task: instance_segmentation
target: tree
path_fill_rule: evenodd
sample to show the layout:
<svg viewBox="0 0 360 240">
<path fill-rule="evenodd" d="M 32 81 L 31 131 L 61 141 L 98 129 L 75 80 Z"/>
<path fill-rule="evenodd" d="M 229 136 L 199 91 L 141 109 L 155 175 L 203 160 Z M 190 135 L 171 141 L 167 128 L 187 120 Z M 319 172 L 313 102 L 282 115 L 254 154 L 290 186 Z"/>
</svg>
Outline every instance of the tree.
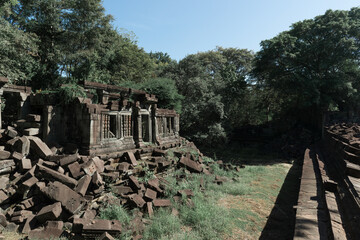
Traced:
<svg viewBox="0 0 360 240">
<path fill-rule="evenodd" d="M 120 84 L 125 81 L 132 81 L 141 82 L 151 77 L 155 66 L 154 62 L 146 52 L 141 48 L 126 34 L 121 34 L 116 31 L 111 24 L 112 18 L 109 14 L 107 16 L 100 0 L 19 0 L 7 20 L 15 27 L 25 32 L 34 34 L 40 39 L 38 43 L 40 66 L 32 81 L 32 87 L 36 89 L 43 88 L 55 88 L 64 83 L 75 83 L 82 80 L 92 81 L 115 84 Z"/>
<path fill-rule="evenodd" d="M 282 115 L 292 116 L 303 123 L 318 129 L 320 128 L 323 114 L 331 104 L 342 105 L 357 95 L 356 85 L 358 85 L 359 73 L 359 34 L 360 12 L 359 8 L 355 8 L 350 11 L 327 11 L 324 15 L 318 16 L 313 19 L 298 22 L 292 25 L 290 30 L 281 33 L 272 39 L 261 42 L 262 49 L 256 54 L 254 74 L 257 78 L 259 85 L 272 91 L 276 94 L 277 98 L 271 100 L 281 102 Z"/>
<path fill-rule="evenodd" d="M 40 66 L 36 74 L 33 78 L 32 85 L 36 88 L 46 88 L 58 81 L 59 75 L 59 63 L 61 58 L 60 43 L 64 31 L 61 24 L 61 11 L 63 4 L 63 2 L 59 0 L 40 0 L 36 1 L 30 0 L 19 0 L 17 4 L 13 8 L 13 12 L 9 20 L 13 25 L 15 27 L 25 32 L 35 34 L 39 40 L 38 45 L 40 62 Z"/>
<path fill-rule="evenodd" d="M 206 145 L 216 145 L 225 142 L 228 134 L 235 126 L 239 121 L 239 115 L 235 114 L 242 107 L 241 103 L 247 89 L 247 81 L 248 75 L 251 69 L 251 63 L 253 55 L 250 51 L 242 49 L 218 47 L 216 50 L 189 55 L 183 59 L 178 64 L 170 63 L 165 66 L 160 76 L 174 79 L 180 94 L 184 96 L 183 107 L 183 113 L 181 117 L 181 134 L 193 140 Z"/>
<path fill-rule="evenodd" d="M 33 34 L 25 33 L 17 29 L 12 26 L 6 21 L 4 19 L 0 19 L 0 76 L 4 76 L 8 78 L 12 84 L 16 84 L 29 85 L 33 76 L 35 75 L 39 67 L 38 61 L 37 38 Z"/>
</svg>

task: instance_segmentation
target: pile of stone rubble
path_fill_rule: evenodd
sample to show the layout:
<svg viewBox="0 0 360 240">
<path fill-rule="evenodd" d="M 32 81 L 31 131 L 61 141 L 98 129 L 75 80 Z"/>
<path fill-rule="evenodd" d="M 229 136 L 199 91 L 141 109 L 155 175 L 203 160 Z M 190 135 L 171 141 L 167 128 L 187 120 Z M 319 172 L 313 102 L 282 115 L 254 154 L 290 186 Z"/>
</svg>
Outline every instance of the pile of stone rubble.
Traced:
<svg viewBox="0 0 360 240">
<path fill-rule="evenodd" d="M 49 146 L 36 136 L 32 136 L 31 132 L 24 133 L 12 127 L 1 130 L 0 145 L 0 225 L 9 231 L 17 231 L 30 238 L 43 239 L 56 238 L 62 236 L 72 237 L 77 236 L 92 239 L 112 239 L 124 231 L 122 223 L 117 220 L 99 219 L 100 209 L 107 205 L 122 205 L 129 209 L 137 209 L 137 216 L 130 225 L 133 231 L 133 235 L 139 237 L 141 232 L 148 220 L 142 216 L 152 216 L 154 208 L 171 207 L 173 201 L 181 201 L 185 196 L 188 200 L 187 204 L 191 203 L 192 189 L 179 190 L 179 196 L 172 199 L 165 198 L 164 192 L 167 182 L 163 177 L 169 169 L 180 168 L 193 173 L 210 175 L 211 168 L 202 162 L 202 155 L 195 145 L 184 140 L 182 148 L 173 146 L 163 147 L 149 146 L 131 151 L 122 152 L 117 159 L 97 156 L 92 157 L 79 155 L 77 147 L 71 143 L 64 146 Z M 220 184 L 225 180 L 220 177 L 214 177 L 214 181 Z M 150 170 L 154 178 L 147 179 L 143 178 Z M 184 151 L 184 145 L 192 151 Z M 175 215 L 177 210 L 173 209 Z"/>
</svg>

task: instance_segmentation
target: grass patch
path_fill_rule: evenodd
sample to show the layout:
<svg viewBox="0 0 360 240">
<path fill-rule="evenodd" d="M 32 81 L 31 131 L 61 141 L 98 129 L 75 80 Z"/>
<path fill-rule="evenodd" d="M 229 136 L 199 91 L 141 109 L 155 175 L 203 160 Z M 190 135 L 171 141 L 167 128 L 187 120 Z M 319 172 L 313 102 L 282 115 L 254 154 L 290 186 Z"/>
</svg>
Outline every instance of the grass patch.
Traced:
<svg viewBox="0 0 360 240">
<path fill-rule="evenodd" d="M 181 231 L 182 224 L 179 218 L 175 216 L 170 213 L 169 209 L 160 209 L 160 210 L 156 212 L 156 213 L 152 219 L 152 223 L 146 228 L 144 233 L 143 236 L 144 239 L 168 239 L 175 235 L 179 234 Z"/>
</svg>

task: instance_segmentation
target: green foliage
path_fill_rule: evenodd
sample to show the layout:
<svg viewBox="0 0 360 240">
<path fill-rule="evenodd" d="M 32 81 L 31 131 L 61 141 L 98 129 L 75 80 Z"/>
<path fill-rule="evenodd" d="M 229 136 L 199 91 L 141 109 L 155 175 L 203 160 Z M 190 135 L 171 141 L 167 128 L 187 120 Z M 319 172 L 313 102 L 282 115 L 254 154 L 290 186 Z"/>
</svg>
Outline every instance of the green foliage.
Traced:
<svg viewBox="0 0 360 240">
<path fill-rule="evenodd" d="M 228 133 L 241 116 L 234 113 L 239 111 L 242 107 L 242 101 L 247 90 L 247 85 L 246 81 L 251 68 L 251 63 L 253 56 L 252 52 L 242 49 L 218 47 L 216 50 L 190 55 L 181 60 L 178 64 L 173 62 L 169 63 L 161 72 L 160 76 L 167 77 L 175 80 L 180 94 L 184 96 L 183 107 L 183 113 L 181 117 L 180 127 L 182 135 L 204 145 L 216 146 L 226 142 Z"/>
<path fill-rule="evenodd" d="M 34 34 L 26 33 L 22 31 L 17 29 L 1 18 L 0 21 L 0 76 L 4 76 L 8 78 L 12 84 L 17 84 L 30 85 L 32 77 L 34 77 L 35 73 L 39 67 L 37 58 L 38 50 L 37 44 L 38 38 Z"/>
<path fill-rule="evenodd" d="M 56 88 L 65 83 L 74 83 L 83 80 L 114 84 L 119 84 L 124 81 L 131 81 L 140 82 L 151 77 L 155 66 L 154 60 L 142 49 L 138 47 L 132 36 L 126 33 L 121 33 L 114 29 L 111 23 L 112 19 L 111 15 L 106 15 L 101 0 L 19 0 L 9 11 L 11 5 L 7 4 L 4 8 L 0 8 L 0 13 L 9 12 L 7 19 L 12 25 L 24 32 L 34 34 L 39 40 L 36 44 L 38 51 L 31 52 L 39 58 L 39 66 L 26 75 L 32 80 L 31 84 L 34 89 Z M 28 51 L 24 50 L 20 53 L 24 55 Z"/>
<path fill-rule="evenodd" d="M 101 219 L 114 220 L 118 220 L 124 225 L 128 225 L 130 222 L 131 218 L 129 214 L 122 206 L 116 205 L 108 205 L 104 208 L 100 209 L 100 213 L 99 215 Z"/>
<path fill-rule="evenodd" d="M 198 195 L 192 198 L 194 206 L 193 208 L 183 205 L 180 209 L 180 217 L 185 225 L 190 226 L 197 232 L 198 232 L 202 239 L 207 240 L 216 239 L 220 239 L 223 233 L 230 229 L 230 223 L 229 212 L 225 208 L 220 206 L 213 202 L 203 195 Z"/>
<path fill-rule="evenodd" d="M 184 98 L 183 96 L 179 94 L 174 81 L 170 79 L 166 78 L 156 78 L 154 79 L 150 79 L 146 81 L 141 84 L 141 89 L 142 89 L 149 93 L 154 94 L 155 94 L 158 99 L 158 107 L 161 108 L 172 109 L 176 110 L 177 113 L 181 114 L 182 102 Z"/>
<path fill-rule="evenodd" d="M 355 8 L 350 11 L 328 11 L 323 15 L 293 24 L 290 29 L 269 40 L 261 42 L 262 49 L 256 56 L 254 75 L 258 78 L 259 84 L 265 90 L 269 90 L 274 97 L 269 99 L 268 106 L 277 105 L 281 114 L 298 118 L 304 115 L 309 115 L 313 125 L 317 125 L 322 112 L 327 110 L 330 105 L 335 103 L 339 106 L 350 106 L 358 97 L 360 71 L 358 62 L 359 56 L 359 35 L 358 30 L 360 12 L 359 8 Z"/>
<path fill-rule="evenodd" d="M 85 98 L 86 96 L 86 94 L 84 88 L 78 85 L 74 84 L 65 84 L 60 87 L 59 92 L 60 99 L 66 104 L 67 104 L 71 103 L 74 99 L 78 97 Z"/>
<path fill-rule="evenodd" d="M 144 240 L 145 239 L 159 239 L 162 237 L 168 238 L 167 239 L 175 233 L 180 231 L 181 225 L 180 219 L 177 217 L 171 214 L 168 209 L 160 209 L 160 210 L 156 212 L 155 216 L 152 219 L 152 223 L 148 226 L 147 226 L 143 235 Z"/>
</svg>

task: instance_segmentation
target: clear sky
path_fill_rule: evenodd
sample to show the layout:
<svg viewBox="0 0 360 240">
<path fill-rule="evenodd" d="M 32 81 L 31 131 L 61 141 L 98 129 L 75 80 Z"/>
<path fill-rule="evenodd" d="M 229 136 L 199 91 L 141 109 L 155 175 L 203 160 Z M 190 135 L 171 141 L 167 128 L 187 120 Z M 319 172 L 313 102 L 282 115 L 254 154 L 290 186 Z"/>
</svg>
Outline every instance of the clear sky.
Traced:
<svg viewBox="0 0 360 240">
<path fill-rule="evenodd" d="M 136 34 L 138 45 L 148 51 L 159 51 L 168 53 L 172 59 L 180 60 L 186 55 L 215 49 L 218 46 L 227 47 L 246 48 L 255 52 L 259 50 L 261 41 L 275 36 L 279 33 L 288 29 L 292 23 L 324 14 L 327 9 L 340 10 L 348 10 L 353 7 L 360 6 L 360 0 L 102 0 L 107 14 L 111 14 L 116 19 L 113 23 L 116 28 L 123 28 Z"/>
</svg>

